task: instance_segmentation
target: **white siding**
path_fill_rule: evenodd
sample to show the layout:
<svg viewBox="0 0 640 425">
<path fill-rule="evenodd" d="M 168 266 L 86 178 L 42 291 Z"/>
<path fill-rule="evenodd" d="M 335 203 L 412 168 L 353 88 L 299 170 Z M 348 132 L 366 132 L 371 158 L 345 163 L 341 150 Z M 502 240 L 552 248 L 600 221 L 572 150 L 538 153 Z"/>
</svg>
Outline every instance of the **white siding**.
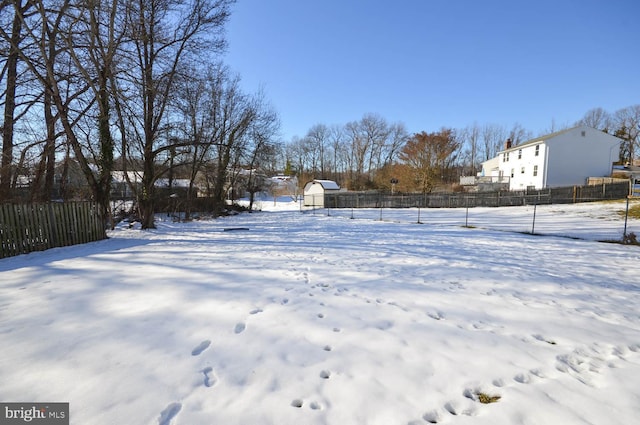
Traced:
<svg viewBox="0 0 640 425">
<path fill-rule="evenodd" d="M 304 206 L 324 207 L 324 197 L 325 193 L 338 192 L 340 188 L 335 182 L 327 180 L 314 180 L 307 183 L 304 188 Z"/>
<path fill-rule="evenodd" d="M 500 161 L 502 160 L 501 156 L 497 156 L 482 163 L 482 170 L 479 174 L 478 177 L 485 176 L 499 176 L 500 165 Z"/>
<path fill-rule="evenodd" d="M 544 184 L 544 178 L 543 174 L 544 166 L 544 158 L 546 147 L 542 142 L 538 144 L 516 147 L 512 152 L 511 150 L 508 161 L 504 163 L 506 167 L 505 172 L 510 174 L 512 168 L 514 171 L 513 177 L 510 182 L 510 190 L 523 190 L 529 187 L 542 188 Z M 533 174 L 537 171 L 536 175 Z"/>
<path fill-rule="evenodd" d="M 581 185 L 586 183 L 587 177 L 602 177 L 611 175 L 611 166 L 613 159 L 617 154 L 618 141 L 612 136 L 596 130 L 584 127 L 579 127 L 547 141 L 549 149 L 549 157 L 547 173 L 547 185 L 551 187 L 560 186 Z"/>
<path fill-rule="evenodd" d="M 524 144 L 499 153 L 499 166 L 504 175 L 513 175 L 510 184 L 510 190 L 521 190 L 531 187 L 539 188 L 578 185 L 585 184 L 588 177 L 598 177 L 609 176 L 611 172 L 611 165 L 617 154 L 618 139 L 606 133 L 587 127 L 578 127 L 533 140 Z M 533 174 L 537 166 L 537 175 Z"/>
</svg>

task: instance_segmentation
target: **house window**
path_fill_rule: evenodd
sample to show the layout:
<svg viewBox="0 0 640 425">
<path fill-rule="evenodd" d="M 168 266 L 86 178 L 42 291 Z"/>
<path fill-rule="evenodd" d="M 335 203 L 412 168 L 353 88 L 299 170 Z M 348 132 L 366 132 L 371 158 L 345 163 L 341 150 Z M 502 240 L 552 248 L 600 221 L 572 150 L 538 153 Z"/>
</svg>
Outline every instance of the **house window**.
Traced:
<svg viewBox="0 0 640 425">
<path fill-rule="evenodd" d="M 521 167 L 521 174 L 525 174 L 525 167 Z"/>
<path fill-rule="evenodd" d="M 539 156 L 540 146 L 541 145 L 536 145 L 535 150 L 535 156 Z"/>
<path fill-rule="evenodd" d="M 505 155 L 505 161 L 508 162 L 509 160 L 509 152 L 506 152 Z"/>
<path fill-rule="evenodd" d="M 521 159 L 522 157 L 522 149 L 519 149 L 518 154 L 518 159 Z"/>
<path fill-rule="evenodd" d="M 514 176 L 514 170 L 512 167 L 511 172 L 511 174 L 510 175 L 512 179 Z"/>
<path fill-rule="evenodd" d="M 538 174 L 538 165 L 534 165 L 533 172 L 533 176 L 537 176 Z"/>
</svg>

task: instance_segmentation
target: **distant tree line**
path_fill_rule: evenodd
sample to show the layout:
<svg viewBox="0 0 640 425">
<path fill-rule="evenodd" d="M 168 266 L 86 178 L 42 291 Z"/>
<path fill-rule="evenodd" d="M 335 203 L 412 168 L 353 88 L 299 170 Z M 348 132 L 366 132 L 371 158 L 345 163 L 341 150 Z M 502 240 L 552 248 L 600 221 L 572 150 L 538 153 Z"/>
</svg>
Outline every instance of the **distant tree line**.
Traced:
<svg viewBox="0 0 640 425">
<path fill-rule="evenodd" d="M 240 89 L 239 78 L 219 61 L 226 44 L 224 30 L 234 0 L 0 0 L 0 105 L 3 111 L 2 150 L 0 165 L 0 201 L 18 199 L 19 189 L 26 187 L 32 202 L 76 197 L 66 186 L 74 169 L 81 173 L 91 198 L 98 202 L 105 216 L 109 217 L 113 170 L 120 171 L 135 194 L 143 228 L 153 228 L 158 179 L 182 177 L 190 179 L 189 196 L 193 196 L 196 178 L 204 179 L 215 208 L 224 208 L 226 186 L 239 166 L 257 167 L 273 148 L 278 128 L 278 118 L 261 93 L 247 94 Z"/>
<path fill-rule="evenodd" d="M 210 198 L 214 213 L 223 210 L 230 188 L 242 175 L 247 192 L 254 193 L 262 189 L 258 174 L 296 174 L 301 185 L 314 178 L 334 179 L 350 190 L 391 190 L 427 192 L 456 183 L 459 176 L 476 174 L 482 161 L 494 157 L 509 137 L 516 145 L 533 136 L 518 123 L 509 128 L 494 124 L 474 125 L 459 129 L 447 128 L 410 134 L 402 123 L 390 123 L 373 112 L 341 125 L 316 124 L 302 137 L 283 143 L 279 138 L 279 118 L 262 93 L 245 93 L 240 86 L 240 79 L 220 60 L 227 43 L 223 34 L 234 0 L 0 0 L 0 109 L 2 113 L 2 150 L 0 160 L 0 201 L 23 200 L 42 201 L 79 198 L 96 200 L 106 218 L 110 217 L 114 172 L 119 172 L 137 202 L 140 219 L 145 229 L 154 227 L 154 216 L 160 197 L 159 180 L 187 180 L 186 201 L 202 194 Z M 624 140 L 620 154 L 621 163 L 631 162 L 638 155 L 640 110 L 639 104 L 611 113 L 598 108 L 588 111 L 579 122 L 612 133 Z M 83 182 L 78 186 L 71 185 L 74 175 Z"/>
<path fill-rule="evenodd" d="M 534 134 L 517 123 L 510 127 L 494 124 L 480 125 L 476 123 L 460 129 L 442 128 L 436 131 L 409 134 L 402 123 L 390 123 L 377 114 L 368 113 L 359 120 L 340 125 L 317 124 L 311 127 L 303 138 L 295 137 L 285 145 L 280 155 L 285 163 L 285 174 L 297 174 L 301 183 L 315 179 L 332 179 L 351 190 L 390 190 L 427 193 L 437 189 L 455 190 L 461 175 L 475 175 L 481 168 L 481 163 L 496 156 L 505 147 L 505 143 L 509 138 L 514 146 L 533 138 Z M 581 119 L 572 124 L 558 125 L 553 122 L 544 134 L 557 132 L 573 126 L 586 125 L 612 134 L 621 139 L 618 164 L 630 164 L 637 158 L 640 146 L 640 105 L 635 105 L 610 113 L 598 107 L 587 111 Z"/>
</svg>

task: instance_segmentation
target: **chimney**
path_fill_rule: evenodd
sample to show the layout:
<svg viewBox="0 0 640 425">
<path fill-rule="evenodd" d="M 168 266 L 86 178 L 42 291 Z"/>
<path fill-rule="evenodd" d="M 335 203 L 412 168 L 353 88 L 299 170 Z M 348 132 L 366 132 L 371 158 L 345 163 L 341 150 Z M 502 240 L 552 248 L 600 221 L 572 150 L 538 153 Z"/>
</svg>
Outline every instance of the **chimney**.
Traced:
<svg viewBox="0 0 640 425">
<path fill-rule="evenodd" d="M 505 144 L 505 150 L 507 150 L 511 148 L 512 146 L 512 139 L 510 138 L 508 138 Z"/>
</svg>

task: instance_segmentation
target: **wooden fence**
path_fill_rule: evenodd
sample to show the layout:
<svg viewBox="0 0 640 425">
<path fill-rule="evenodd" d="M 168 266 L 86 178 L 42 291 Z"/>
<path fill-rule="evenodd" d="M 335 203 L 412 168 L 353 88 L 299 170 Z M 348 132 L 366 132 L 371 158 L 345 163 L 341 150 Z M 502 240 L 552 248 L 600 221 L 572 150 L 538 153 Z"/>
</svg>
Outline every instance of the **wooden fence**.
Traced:
<svg viewBox="0 0 640 425">
<path fill-rule="evenodd" d="M 328 194 L 319 194 L 313 205 L 334 208 L 406 208 L 411 207 L 434 208 L 485 207 L 491 207 L 569 203 L 587 202 L 626 198 L 629 193 L 629 182 L 592 185 L 541 189 L 537 190 L 456 193 L 410 194 L 393 194 L 366 192 L 340 192 Z"/>
<path fill-rule="evenodd" d="M 47 249 L 85 243 L 105 239 L 106 235 L 104 223 L 96 203 L 88 202 L 73 202 L 75 203 L 0 204 L 0 258 L 4 258 Z"/>
</svg>

